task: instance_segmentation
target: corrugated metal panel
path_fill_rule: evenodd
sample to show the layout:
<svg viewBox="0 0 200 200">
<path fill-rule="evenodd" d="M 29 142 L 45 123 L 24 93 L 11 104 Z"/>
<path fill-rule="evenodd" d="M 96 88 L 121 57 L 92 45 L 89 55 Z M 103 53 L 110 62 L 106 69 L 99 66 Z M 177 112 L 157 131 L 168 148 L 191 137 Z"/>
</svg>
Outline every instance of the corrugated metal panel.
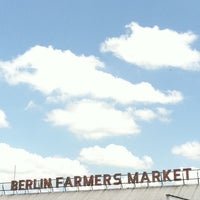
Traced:
<svg viewBox="0 0 200 200">
<path fill-rule="evenodd" d="M 179 200 L 176 198 L 172 196 L 176 196 L 191 200 L 200 200 L 200 186 L 198 185 L 185 185 L 183 186 L 175 186 L 153 187 L 141 188 L 125 189 L 121 189 L 99 190 L 82 191 L 66 192 L 52 192 L 48 193 L 28 194 L 24 194 L 4 195 L 0 196 L 0 200 L 101 200 L 156 200 Z M 166 194 L 168 194 L 173 195 L 168 197 L 167 197 Z"/>
</svg>

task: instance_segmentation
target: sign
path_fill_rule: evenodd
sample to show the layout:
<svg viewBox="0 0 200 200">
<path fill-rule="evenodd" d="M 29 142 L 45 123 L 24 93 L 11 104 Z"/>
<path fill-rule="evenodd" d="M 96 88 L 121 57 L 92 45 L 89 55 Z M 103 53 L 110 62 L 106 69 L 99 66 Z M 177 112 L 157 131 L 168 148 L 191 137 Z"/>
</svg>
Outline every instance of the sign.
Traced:
<svg viewBox="0 0 200 200">
<path fill-rule="evenodd" d="M 163 182 L 174 181 L 189 180 L 190 178 L 190 174 L 191 168 L 185 168 L 181 169 L 173 169 L 158 171 L 153 171 L 150 173 L 145 172 L 141 173 L 137 172 L 133 173 L 128 173 L 125 175 L 120 174 L 122 173 L 116 173 L 113 175 L 107 174 L 99 175 L 101 174 L 95 175 L 86 176 L 62 177 L 57 177 L 56 179 L 46 178 L 41 179 L 37 179 L 15 180 L 11 181 L 11 190 L 15 191 L 16 190 L 29 190 L 38 189 L 55 188 L 59 188 L 64 187 L 62 188 L 71 187 L 75 187 L 98 186 L 105 186 L 112 185 L 131 184 L 146 183 Z"/>
</svg>

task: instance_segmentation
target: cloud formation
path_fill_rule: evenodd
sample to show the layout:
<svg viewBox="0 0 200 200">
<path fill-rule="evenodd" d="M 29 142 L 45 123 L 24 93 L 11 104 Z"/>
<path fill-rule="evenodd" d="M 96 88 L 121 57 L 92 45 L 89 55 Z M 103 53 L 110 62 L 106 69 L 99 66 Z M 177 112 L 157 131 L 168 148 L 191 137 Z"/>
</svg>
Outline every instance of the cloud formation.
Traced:
<svg viewBox="0 0 200 200">
<path fill-rule="evenodd" d="M 47 113 L 47 120 L 57 126 L 65 126 L 73 133 L 81 137 L 91 139 L 98 139 L 111 136 L 133 135 L 139 133 L 140 129 L 135 121 L 136 118 L 148 121 L 162 116 L 160 113 L 146 110 L 142 111 L 137 110 L 134 115 L 128 112 L 128 107 L 132 104 L 136 103 L 145 104 L 175 104 L 183 100 L 183 96 L 180 92 L 175 90 L 161 91 L 155 88 L 149 82 L 142 82 L 135 84 L 100 70 L 104 67 L 104 63 L 94 56 L 76 55 L 69 50 L 64 51 L 52 48 L 54 47 L 35 46 L 16 58 L 10 61 L 0 61 L 0 72 L 8 83 L 14 85 L 23 83 L 28 85 L 44 94 L 49 103 L 66 103 L 66 108 L 53 109 Z M 30 101 L 24 110 L 27 110 L 36 106 L 33 101 Z M 163 114 L 163 119 L 167 115 Z M 118 105 L 118 108 L 113 105 Z"/>
<path fill-rule="evenodd" d="M 61 176 L 73 176 L 78 175 L 82 176 L 84 175 L 88 175 L 88 171 L 85 165 L 80 162 L 90 163 L 100 165 L 110 166 L 123 168 L 144 169 L 150 168 L 153 164 L 151 157 L 147 156 L 140 158 L 134 155 L 124 147 L 122 146 L 112 144 L 107 146 L 106 148 L 102 148 L 98 146 L 84 148 L 80 151 L 80 155 L 78 159 L 72 160 L 66 157 L 43 157 L 37 154 L 31 153 L 21 148 L 15 148 L 8 145 L 4 143 L 0 143 L 0 153 L 1 161 L 0 170 L 1 182 L 12 181 L 14 178 L 18 180 L 30 178 L 30 179 L 37 178 L 55 178 Z"/>
<path fill-rule="evenodd" d="M 72 53 L 70 50 L 63 51 L 50 47 L 36 46 L 11 61 L 0 61 L 0 69 L 7 82 L 11 84 L 16 84 L 23 83 L 28 84 L 48 96 L 52 95 L 58 99 L 58 97 L 63 97 L 67 98 L 74 97 L 81 97 L 85 96 L 93 98 L 102 99 L 100 100 L 111 99 L 122 104 L 128 104 L 136 102 L 145 103 L 159 103 L 163 104 L 176 103 L 182 101 L 183 97 L 179 91 L 170 90 L 165 92 L 162 92 L 154 88 L 150 83 L 144 82 L 133 84 L 123 79 L 115 77 L 108 73 L 98 70 L 105 65 L 94 56 L 83 56 L 85 55 L 78 56 Z"/>
<path fill-rule="evenodd" d="M 152 167 L 153 163 L 153 161 L 150 156 L 145 156 L 142 158 L 140 158 L 134 155 L 123 146 L 112 144 L 111 144 L 103 148 L 102 148 L 98 146 L 91 147 L 82 149 L 80 153 L 80 159 L 85 162 L 98 165 L 104 165 L 108 166 L 124 168 L 141 169 L 146 169 Z"/>
<path fill-rule="evenodd" d="M 138 66 L 143 68 L 150 69 L 156 69 L 166 67 L 173 67 L 180 68 L 186 70 L 200 70 L 200 52 L 196 50 L 191 47 L 192 43 L 196 40 L 197 36 L 191 32 L 179 33 L 175 31 L 168 29 L 161 29 L 157 26 L 151 27 L 143 27 L 136 23 L 134 21 L 125 27 L 130 31 L 126 34 L 122 35 L 119 37 L 108 38 L 101 46 L 101 52 L 111 52 L 117 57 L 127 62 Z"/>
<path fill-rule="evenodd" d="M 6 118 L 7 118 L 5 112 L 2 110 L 0 110 L 0 128 L 5 128 L 9 127 L 9 123 Z"/>
<path fill-rule="evenodd" d="M 200 143 L 196 141 L 192 141 L 194 142 L 188 142 L 184 144 L 183 144 L 180 146 L 176 146 L 172 148 L 172 152 L 173 154 L 182 156 L 188 159 L 195 160 L 200 160 Z"/>
<path fill-rule="evenodd" d="M 89 100 L 82 100 L 71 104 L 65 109 L 57 109 L 53 110 L 47 114 L 47 120 L 58 126 L 65 126 L 74 133 L 75 133 L 79 136 L 89 139 L 99 139 L 104 137 L 113 136 L 132 135 L 136 134 L 140 132 L 139 128 L 136 124 L 129 112 L 118 110 L 112 105 L 104 102 Z"/>
<path fill-rule="evenodd" d="M 14 148 L 4 143 L 0 143 L 0 155 L 1 159 L 0 172 L 1 181 L 8 181 L 13 180 L 14 174 L 14 168 L 16 165 L 16 176 L 15 174 L 16 179 L 31 178 L 54 178 L 60 176 L 87 175 L 87 171 L 85 167 L 77 160 L 72 160 L 68 158 L 54 157 L 43 157 L 39 155 L 28 152 L 26 150 L 18 148 Z"/>
<path fill-rule="evenodd" d="M 134 117 L 135 115 L 136 119 L 137 119 L 145 121 L 151 121 L 157 119 L 160 121 L 166 122 L 170 121 L 170 118 L 169 117 L 172 111 L 170 110 L 168 110 L 162 107 L 157 107 L 155 111 L 151 109 L 143 108 L 145 109 L 129 109 L 129 113 L 130 111 Z"/>
</svg>

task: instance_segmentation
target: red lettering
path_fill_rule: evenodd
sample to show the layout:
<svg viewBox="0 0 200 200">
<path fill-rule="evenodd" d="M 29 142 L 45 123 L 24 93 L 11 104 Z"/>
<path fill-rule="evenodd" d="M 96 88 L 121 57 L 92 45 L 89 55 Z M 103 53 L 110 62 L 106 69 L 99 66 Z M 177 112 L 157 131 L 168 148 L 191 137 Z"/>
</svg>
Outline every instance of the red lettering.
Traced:
<svg viewBox="0 0 200 200">
<path fill-rule="evenodd" d="M 61 184 L 63 183 L 63 177 L 57 177 L 56 180 L 56 187 L 58 188 L 60 185 Z M 61 182 L 61 180 L 62 180 L 62 181 Z"/>
<path fill-rule="evenodd" d="M 111 175 L 107 174 L 106 173 L 103 177 L 103 185 L 111 185 L 110 181 L 111 179 Z"/>
<path fill-rule="evenodd" d="M 19 190 L 24 190 L 25 188 L 25 180 L 19 180 Z"/>
<path fill-rule="evenodd" d="M 160 177 L 160 172 L 158 171 L 152 171 L 152 182 L 157 182 L 155 181 L 160 182 L 161 182 Z"/>
<path fill-rule="evenodd" d="M 11 190 L 18 190 L 18 182 L 16 181 L 11 181 Z"/>
<path fill-rule="evenodd" d="M 26 179 L 26 190 L 32 189 L 32 187 L 33 181 L 28 179 L 27 181 Z"/>
<path fill-rule="evenodd" d="M 83 185 L 86 186 L 93 186 L 93 182 L 95 181 L 93 181 L 94 177 L 93 175 L 89 177 L 89 179 L 89 181 L 87 176 L 85 176 L 83 177 L 83 181 L 84 181 Z"/>
<path fill-rule="evenodd" d="M 186 172 L 186 180 L 189 180 L 189 171 L 192 169 L 190 168 L 185 168 L 182 170 Z"/>
<path fill-rule="evenodd" d="M 73 187 L 72 182 L 70 177 L 67 177 L 65 183 L 64 182 L 64 187 L 67 187 L 69 185 L 71 187 Z"/>
<path fill-rule="evenodd" d="M 52 185 L 51 178 L 47 179 L 44 179 L 43 184 L 44 182 L 44 188 L 52 188 Z"/>
<path fill-rule="evenodd" d="M 179 179 L 180 175 L 181 169 L 174 169 L 173 173 L 174 175 L 174 181 L 180 181 L 181 179 L 180 177 Z"/>
<path fill-rule="evenodd" d="M 113 177 L 114 179 L 115 180 L 118 182 L 114 182 L 114 185 L 122 184 L 121 179 L 121 173 L 116 173 L 116 175 L 115 173 Z"/>
<path fill-rule="evenodd" d="M 79 176 L 75 176 L 74 179 L 74 186 L 75 186 L 78 187 L 76 186 L 81 186 L 81 182 L 82 178 Z"/>
<path fill-rule="evenodd" d="M 134 183 L 138 183 L 138 181 L 139 175 L 137 171 L 132 178 L 132 176 L 131 173 L 128 173 L 128 184 L 132 183 L 136 184 Z"/>
<path fill-rule="evenodd" d="M 96 186 L 101 185 L 102 185 L 101 181 L 101 177 L 103 176 L 100 175 L 95 175 L 95 184 Z"/>
<path fill-rule="evenodd" d="M 36 179 L 34 179 L 33 184 L 33 188 L 36 189 L 40 189 L 40 186 L 37 186 L 37 182 L 38 183 Z M 43 182 L 43 179 L 40 180 Z"/>
<path fill-rule="evenodd" d="M 172 171 L 170 170 L 166 170 L 168 171 L 164 170 L 163 171 L 163 181 L 171 181 L 170 177 L 169 179 L 169 173 Z"/>
<path fill-rule="evenodd" d="M 141 180 L 141 183 L 145 182 L 143 181 L 150 182 L 147 172 L 143 172 Z"/>
</svg>

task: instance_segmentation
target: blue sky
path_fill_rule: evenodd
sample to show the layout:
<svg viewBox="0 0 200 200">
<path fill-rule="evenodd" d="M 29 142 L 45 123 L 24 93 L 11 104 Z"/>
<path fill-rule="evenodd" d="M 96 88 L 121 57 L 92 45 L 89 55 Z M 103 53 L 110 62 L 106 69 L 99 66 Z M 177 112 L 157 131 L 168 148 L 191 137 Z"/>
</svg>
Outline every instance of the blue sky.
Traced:
<svg viewBox="0 0 200 200">
<path fill-rule="evenodd" d="M 14 166 L 16 166 L 17 178 L 66 176 L 105 173 L 144 171 L 158 170 L 183 167 L 198 167 L 200 163 L 199 118 L 200 108 L 199 104 L 200 96 L 198 89 L 200 85 L 200 49 L 199 2 L 194 0 L 189 1 L 183 0 L 154 1 L 134 0 L 115 1 L 69 0 L 50 1 L 44 0 L 16 1 L 0 0 L 0 150 L 0 176 L 2 181 L 12 180 Z"/>
</svg>

